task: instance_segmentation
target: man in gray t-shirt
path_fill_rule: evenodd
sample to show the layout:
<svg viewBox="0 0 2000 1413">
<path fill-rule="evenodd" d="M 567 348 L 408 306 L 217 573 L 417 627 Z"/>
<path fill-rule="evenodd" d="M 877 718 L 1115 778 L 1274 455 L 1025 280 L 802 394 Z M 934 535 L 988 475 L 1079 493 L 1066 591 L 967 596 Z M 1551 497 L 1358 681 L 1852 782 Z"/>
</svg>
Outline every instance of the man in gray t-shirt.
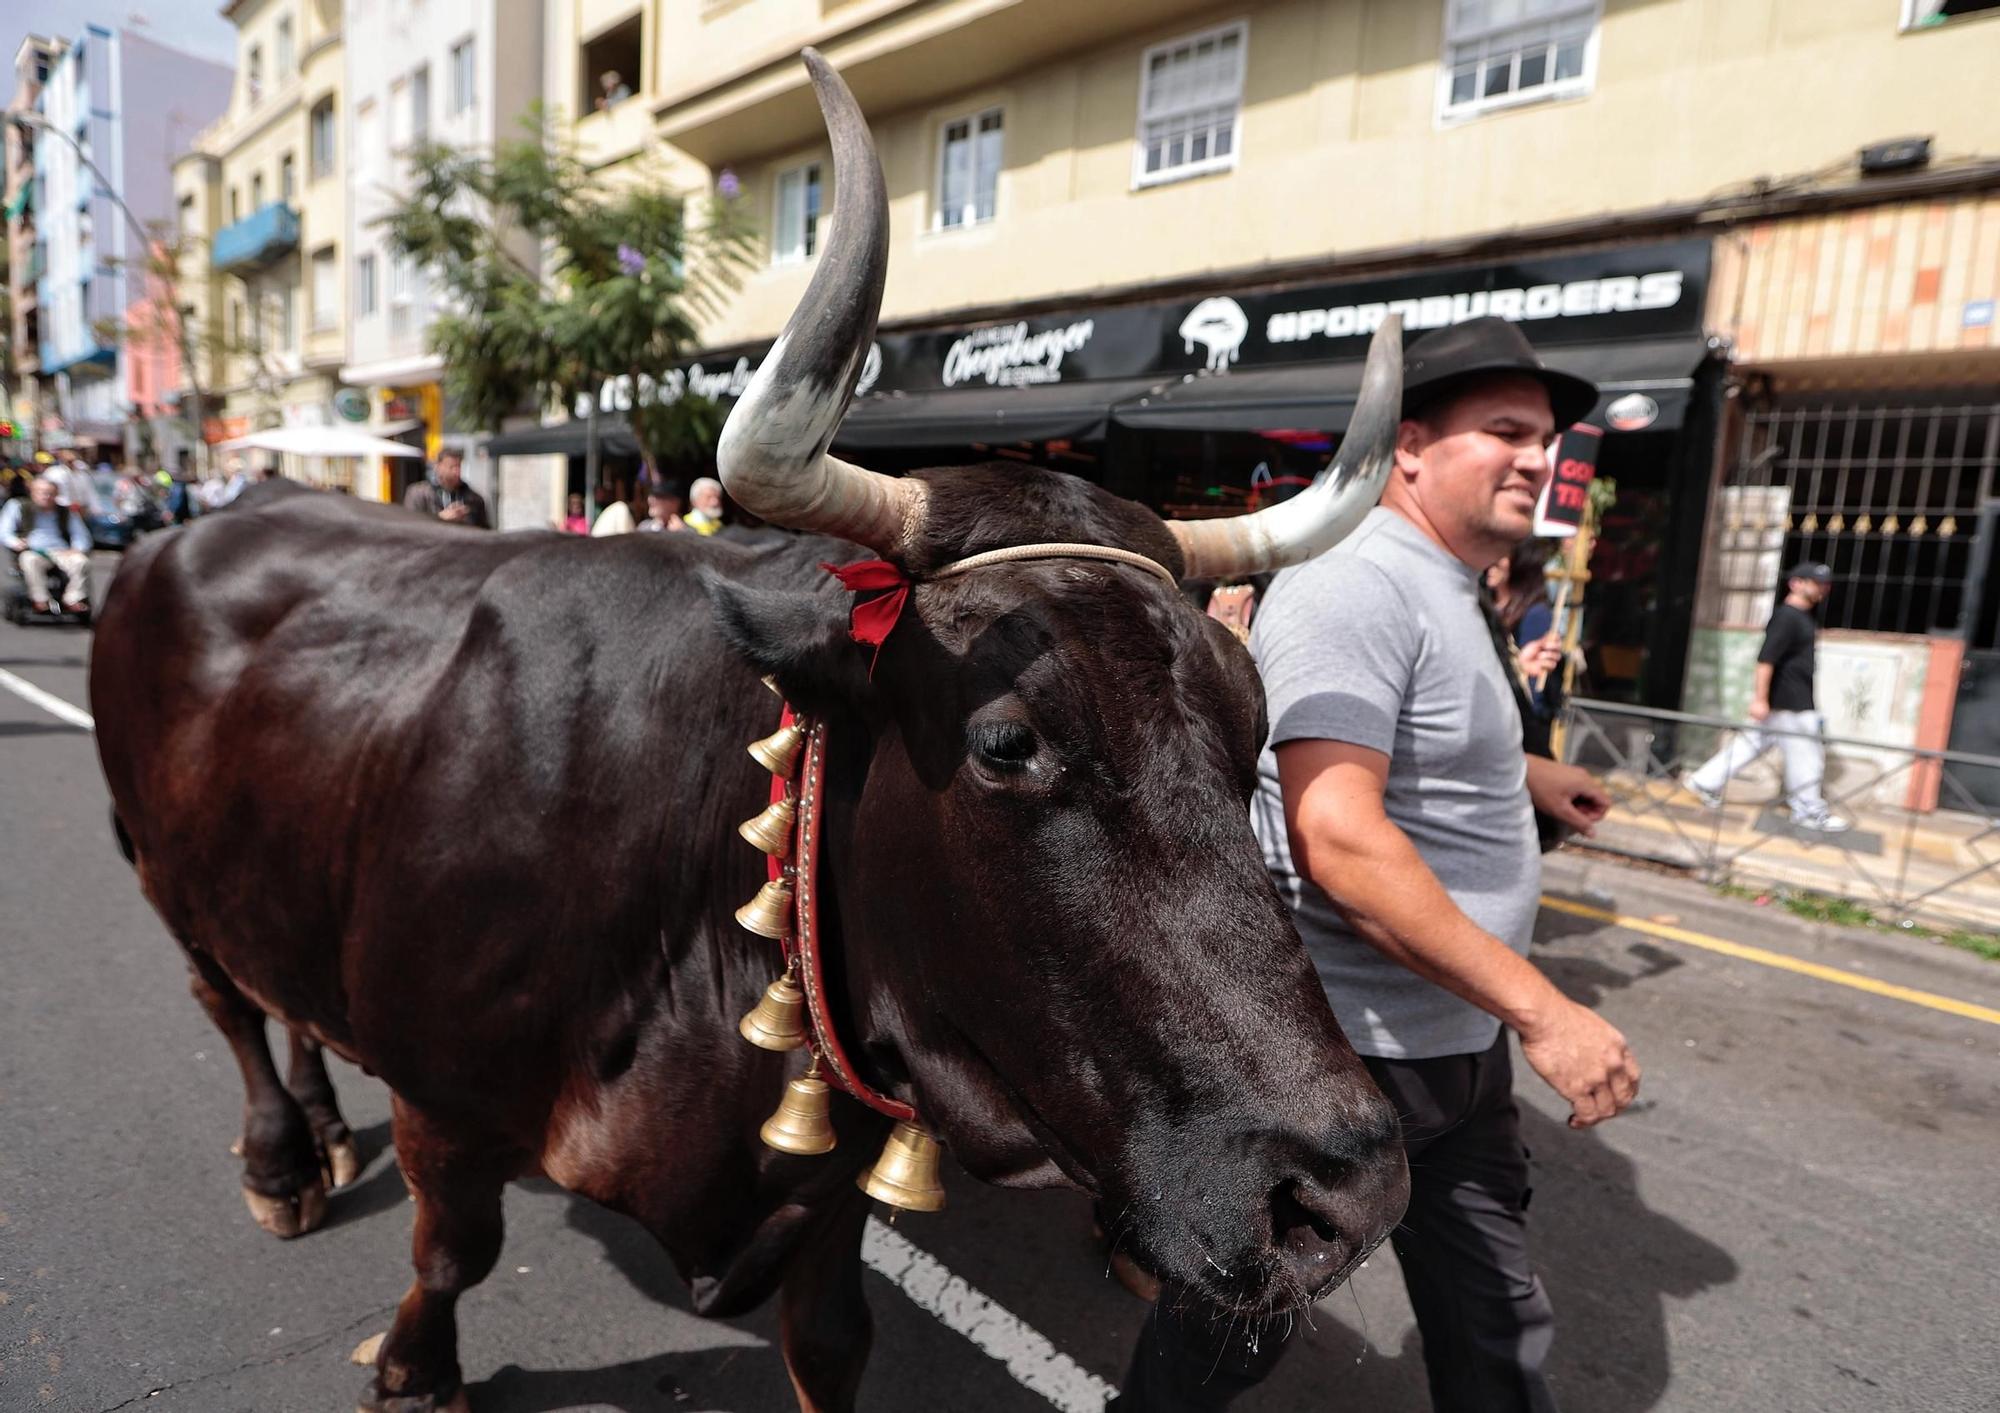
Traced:
<svg viewBox="0 0 2000 1413">
<path fill-rule="evenodd" d="M 1266 685 L 1270 730 L 1252 813 L 1269 870 L 1291 906 L 1341 1026 L 1402 1119 L 1412 1185 L 1409 1209 L 1392 1237 L 1419 1326 L 1435 1409 L 1543 1413 L 1555 1406 L 1543 1372 L 1554 1316 L 1528 1260 L 1524 1209 L 1529 1182 L 1504 1026 L 1520 1033 L 1523 1057 L 1572 1107 L 1571 1126 L 1584 1127 L 1618 1114 L 1636 1095 L 1639 1069 L 1618 1030 L 1564 996 L 1525 958 L 1540 893 L 1534 806 L 1587 834 L 1609 801 L 1584 770 L 1523 754 L 1519 714 L 1476 597 L 1478 576 L 1529 534 L 1554 431 L 1588 415 L 1597 393 L 1588 382 L 1545 369 L 1517 328 L 1484 318 L 1430 334 L 1409 347 L 1395 466 L 1381 504 L 1341 546 L 1278 575 L 1254 621 L 1250 646 Z M 1176 1317 L 1163 1299 L 1142 1340 L 1118 1407 L 1144 1413 L 1220 1408 L 1268 1374 L 1285 1342 L 1283 1325 L 1235 1336 L 1233 1321 Z"/>
</svg>

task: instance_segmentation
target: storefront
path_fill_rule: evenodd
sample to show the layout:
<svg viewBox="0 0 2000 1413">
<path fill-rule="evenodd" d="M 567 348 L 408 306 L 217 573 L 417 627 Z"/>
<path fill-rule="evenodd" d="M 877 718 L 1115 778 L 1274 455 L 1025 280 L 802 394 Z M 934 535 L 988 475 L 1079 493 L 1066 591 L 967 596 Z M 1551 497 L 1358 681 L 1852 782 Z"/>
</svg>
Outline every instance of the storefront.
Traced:
<svg viewBox="0 0 2000 1413">
<path fill-rule="evenodd" d="M 1994 328 L 2000 281 L 2000 195 L 1978 194 L 1757 222 L 1718 243 L 1716 323 L 1734 339 L 1739 395 L 1731 401 L 1696 624 L 1689 687 L 1691 708 L 1734 713 L 1784 566 L 1808 558 L 1829 563 L 1835 575 L 1819 651 L 1818 703 L 1834 735 L 1882 742 L 1885 772 L 1909 746 L 2000 756 L 2000 339 Z M 1923 772 L 1890 771 L 1886 802 L 1925 808 L 2000 804 L 2000 771 L 1967 767 L 1946 780 Z"/>
<path fill-rule="evenodd" d="M 1591 419 L 1608 431 L 1600 471 L 1620 492 L 1594 565 L 1589 642 L 1595 692 L 1671 705 L 1679 694 L 1722 383 L 1705 331 L 1711 245 L 1704 239 L 1541 255 L 1308 286 L 1231 289 L 1156 301 L 1089 306 L 996 324 L 882 332 L 868 355 L 854 403 L 833 445 L 844 455 L 886 471 L 1010 458 L 1053 465 L 1180 518 L 1242 513 L 1265 476 L 1310 476 L 1328 461 L 1352 411 L 1368 340 L 1386 318 L 1400 315 L 1408 335 L 1489 314 L 1520 322 L 1551 364 L 1597 380 L 1606 393 Z M 727 403 L 743 390 L 770 345 L 713 353 L 641 382 L 608 381 L 598 395 L 600 457 L 613 469 L 638 452 L 621 415 L 636 399 L 670 401 L 695 393 Z M 585 400 L 568 423 L 500 436 L 492 448 L 501 457 L 564 454 L 578 490 L 588 429 Z"/>
</svg>

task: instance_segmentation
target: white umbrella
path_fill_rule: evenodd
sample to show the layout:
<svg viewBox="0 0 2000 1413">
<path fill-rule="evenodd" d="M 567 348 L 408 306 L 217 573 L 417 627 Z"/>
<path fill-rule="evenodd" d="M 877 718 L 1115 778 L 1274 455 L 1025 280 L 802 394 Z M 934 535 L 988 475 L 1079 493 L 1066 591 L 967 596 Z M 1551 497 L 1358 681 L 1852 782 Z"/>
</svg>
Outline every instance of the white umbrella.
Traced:
<svg viewBox="0 0 2000 1413">
<path fill-rule="evenodd" d="M 406 444 L 335 426 L 271 428 L 220 443 L 221 450 L 262 450 L 311 457 L 388 457 L 423 458 L 424 451 Z"/>
</svg>

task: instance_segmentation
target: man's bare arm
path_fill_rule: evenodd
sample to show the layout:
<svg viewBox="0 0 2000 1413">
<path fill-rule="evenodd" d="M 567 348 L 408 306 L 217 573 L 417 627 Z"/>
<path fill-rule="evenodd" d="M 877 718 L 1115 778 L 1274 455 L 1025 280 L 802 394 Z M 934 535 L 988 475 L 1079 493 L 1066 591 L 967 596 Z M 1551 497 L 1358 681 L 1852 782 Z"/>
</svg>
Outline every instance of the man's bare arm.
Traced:
<svg viewBox="0 0 2000 1413">
<path fill-rule="evenodd" d="M 1283 743 L 1276 750 L 1294 866 L 1329 895 L 1358 933 L 1386 956 L 1495 1016 L 1522 1034 L 1524 1057 L 1572 1106 L 1572 1126 L 1585 1127 L 1611 1117 L 1628 1105 L 1638 1089 L 1639 1069 L 1620 1033 L 1592 1012 L 1568 1000 L 1531 963 L 1472 921 L 1454 902 L 1403 831 L 1388 818 L 1383 806 L 1389 759 L 1380 752 L 1339 742 L 1312 740 Z"/>
</svg>

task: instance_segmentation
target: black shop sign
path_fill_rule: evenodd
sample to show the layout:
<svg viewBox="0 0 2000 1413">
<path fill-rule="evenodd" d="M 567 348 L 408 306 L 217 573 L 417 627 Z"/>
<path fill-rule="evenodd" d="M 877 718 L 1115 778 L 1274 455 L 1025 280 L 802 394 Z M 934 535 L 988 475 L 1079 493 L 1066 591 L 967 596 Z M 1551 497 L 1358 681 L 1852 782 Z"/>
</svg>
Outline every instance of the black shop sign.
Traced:
<svg viewBox="0 0 2000 1413">
<path fill-rule="evenodd" d="M 1237 369 L 1360 358 L 1377 327 L 1396 314 L 1410 335 L 1489 314 L 1519 323 L 1538 347 L 1699 334 L 1710 278 L 1710 245 L 1702 240 L 1616 248 L 1277 290 L 1214 293 L 1204 297 L 1078 310 L 971 327 L 881 335 L 870 351 L 858 385 L 862 396 L 1200 374 L 1224 376 Z M 741 394 L 771 345 L 767 343 L 737 355 L 686 362 L 641 383 L 637 396 L 673 400 L 693 391 L 724 401 Z M 627 379 L 605 386 L 605 409 L 623 411 L 635 394 Z"/>
</svg>

